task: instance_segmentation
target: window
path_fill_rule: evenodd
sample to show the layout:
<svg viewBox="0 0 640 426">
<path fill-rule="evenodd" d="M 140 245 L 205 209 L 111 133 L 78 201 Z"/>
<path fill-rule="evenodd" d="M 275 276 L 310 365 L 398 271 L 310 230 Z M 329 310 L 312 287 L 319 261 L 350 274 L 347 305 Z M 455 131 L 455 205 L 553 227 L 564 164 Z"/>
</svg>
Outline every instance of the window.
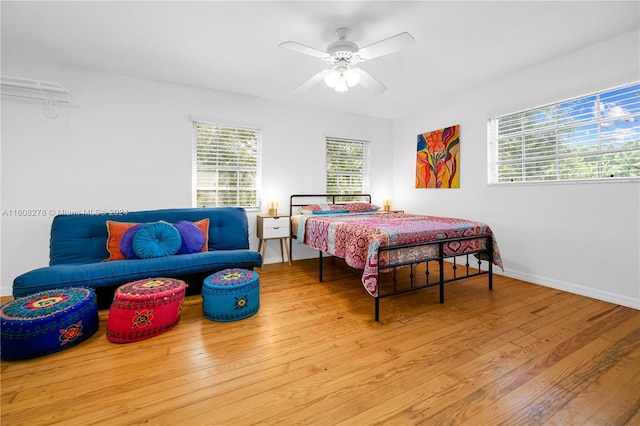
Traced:
<svg viewBox="0 0 640 426">
<path fill-rule="evenodd" d="M 363 141 L 332 138 L 326 138 L 326 162 L 327 166 L 326 183 L 327 193 L 334 194 L 356 194 L 367 193 L 369 189 L 369 142 Z"/>
<path fill-rule="evenodd" d="M 258 187 L 260 180 L 260 156 L 261 134 L 259 130 L 245 128 L 229 127 L 213 124 L 194 122 L 194 172 L 194 205 L 200 207 L 233 206 L 245 207 L 251 209 L 259 209 L 259 201 Z"/>
<path fill-rule="evenodd" d="M 542 182 L 612 180 L 640 179 L 640 83 L 629 85 L 491 119 L 489 123 L 489 184 Z"/>
</svg>

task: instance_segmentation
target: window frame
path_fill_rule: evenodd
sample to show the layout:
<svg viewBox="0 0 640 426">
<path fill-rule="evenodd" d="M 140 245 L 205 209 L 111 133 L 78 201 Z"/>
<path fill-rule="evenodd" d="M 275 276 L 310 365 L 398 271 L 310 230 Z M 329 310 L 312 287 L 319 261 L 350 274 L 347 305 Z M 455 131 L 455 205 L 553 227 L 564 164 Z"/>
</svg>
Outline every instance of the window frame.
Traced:
<svg viewBox="0 0 640 426">
<path fill-rule="evenodd" d="M 640 133 L 635 133 L 636 138 L 631 138 L 626 142 L 636 142 L 636 146 L 612 148 L 603 145 L 608 142 L 601 129 L 609 123 L 622 119 L 630 119 L 632 123 L 640 121 L 640 109 L 636 100 L 632 105 L 636 107 L 621 118 L 620 116 L 606 116 L 600 111 L 612 101 L 601 101 L 601 96 L 627 89 L 630 94 L 634 92 L 640 81 L 631 81 L 626 83 L 533 107 L 496 115 L 489 118 L 487 127 L 488 153 L 488 168 L 487 181 L 489 186 L 522 186 L 527 185 L 581 183 L 614 183 L 640 181 L 640 172 L 635 176 L 604 176 L 603 157 L 613 154 L 627 152 L 640 155 Z M 583 151 L 576 149 L 568 153 L 561 136 L 570 135 L 570 131 L 579 131 L 590 126 L 596 128 L 595 149 Z M 597 158 L 595 165 L 597 177 L 575 178 L 562 178 L 562 161 L 581 160 L 589 157 Z M 592 119 L 562 121 L 563 117 L 557 112 L 570 103 L 589 100 L 587 98 L 594 98 Z M 535 135 L 542 133 L 553 134 L 554 148 L 546 151 L 541 155 L 527 157 L 525 153 L 527 149 L 527 135 L 531 144 L 536 142 Z M 517 151 L 519 145 L 521 152 L 519 159 L 499 160 L 500 141 L 504 141 L 507 146 L 507 140 L 521 138 L 521 142 L 511 146 Z M 525 171 L 527 166 L 538 165 L 545 161 L 555 166 L 555 174 L 539 176 L 533 180 L 528 180 Z M 540 123 L 536 120 L 534 124 L 527 124 L 526 119 L 532 115 L 552 108 L 556 108 L 554 121 L 550 121 L 546 126 L 536 127 Z M 499 166 L 512 164 L 521 169 L 520 180 L 500 181 Z M 499 125 L 501 119 L 505 120 L 520 115 L 521 121 L 514 126 L 521 127 L 521 131 L 499 135 Z M 633 172 L 633 162 L 625 171 Z M 566 152 L 560 152 L 563 147 Z"/>
<path fill-rule="evenodd" d="M 192 207 L 241 207 L 248 211 L 261 211 L 262 154 L 262 129 L 255 127 L 218 123 L 206 120 L 192 118 L 192 185 Z M 198 162 L 198 126 L 207 126 L 236 131 L 243 131 L 255 133 L 255 167 L 245 168 L 241 170 L 255 170 L 255 186 L 251 188 L 255 191 L 255 204 L 251 205 L 223 204 L 210 205 L 212 204 L 200 205 L 198 202 L 198 193 L 203 187 L 198 180 L 198 171 L 203 169 Z M 225 190 L 235 190 L 239 193 L 243 190 L 239 186 L 227 188 Z M 208 168 L 212 170 L 224 170 L 224 167 L 209 166 Z M 210 188 L 217 190 L 224 187 L 216 185 Z"/>
<path fill-rule="evenodd" d="M 325 136 L 325 159 L 326 163 L 325 176 L 325 186 L 327 194 L 365 194 L 369 192 L 371 179 L 370 172 L 371 162 L 370 145 L 369 141 L 357 139 Z M 350 172 L 342 173 L 332 172 L 329 170 L 331 163 L 329 152 L 329 145 L 333 142 L 340 144 L 360 144 L 362 148 L 362 157 L 357 158 L 363 162 L 362 170 L 356 173 Z M 331 175 L 340 176 L 362 176 L 362 188 L 349 190 L 349 187 L 336 187 L 339 192 L 333 192 L 336 188 L 330 188 L 329 181 Z M 352 159 L 356 157 L 345 157 L 348 159 Z"/>
</svg>

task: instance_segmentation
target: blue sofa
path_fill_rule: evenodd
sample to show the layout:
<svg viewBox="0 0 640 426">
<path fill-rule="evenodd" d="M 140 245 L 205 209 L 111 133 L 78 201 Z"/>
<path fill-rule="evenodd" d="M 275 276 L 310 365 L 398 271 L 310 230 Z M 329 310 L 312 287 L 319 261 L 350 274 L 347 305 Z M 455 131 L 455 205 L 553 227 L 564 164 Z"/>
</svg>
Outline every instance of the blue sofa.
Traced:
<svg viewBox="0 0 640 426">
<path fill-rule="evenodd" d="M 59 215 L 54 218 L 51 229 L 49 266 L 36 269 L 15 278 L 13 285 L 13 297 L 20 297 L 48 289 L 78 286 L 87 286 L 97 289 L 110 286 L 113 291 L 118 286 L 134 280 L 152 277 L 167 277 L 178 278 L 209 274 L 228 268 L 251 269 L 262 266 L 262 257 L 258 251 L 249 250 L 248 221 L 245 209 L 233 207 L 172 209 L 132 212 L 120 215 Z M 153 258 L 104 261 L 110 257 L 107 248 L 108 233 L 106 221 L 141 223 L 164 221 L 171 223 L 182 221 L 195 222 L 209 218 L 208 250 L 189 254 L 179 254 Z"/>
</svg>

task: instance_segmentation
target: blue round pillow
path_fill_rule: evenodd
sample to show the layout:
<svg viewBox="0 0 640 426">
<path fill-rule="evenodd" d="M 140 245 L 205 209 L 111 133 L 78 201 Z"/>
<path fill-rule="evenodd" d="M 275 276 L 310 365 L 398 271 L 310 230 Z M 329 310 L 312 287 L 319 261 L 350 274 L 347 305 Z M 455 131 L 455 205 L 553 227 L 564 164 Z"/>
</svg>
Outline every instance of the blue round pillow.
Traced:
<svg viewBox="0 0 640 426">
<path fill-rule="evenodd" d="M 182 238 L 178 230 L 173 226 L 166 222 L 155 222 L 144 225 L 134 234 L 132 246 L 134 253 L 140 258 L 144 259 L 161 257 L 176 254 L 182 245 Z"/>
</svg>

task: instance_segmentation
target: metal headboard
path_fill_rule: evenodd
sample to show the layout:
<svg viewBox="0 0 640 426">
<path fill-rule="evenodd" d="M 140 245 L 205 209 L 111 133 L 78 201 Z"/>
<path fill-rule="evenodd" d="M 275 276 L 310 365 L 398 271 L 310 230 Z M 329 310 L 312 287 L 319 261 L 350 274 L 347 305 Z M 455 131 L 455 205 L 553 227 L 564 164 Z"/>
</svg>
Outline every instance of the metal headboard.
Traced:
<svg viewBox="0 0 640 426">
<path fill-rule="evenodd" d="M 359 201 L 371 203 L 371 194 L 296 194 L 290 196 L 290 200 L 289 215 L 291 216 L 295 213 L 297 214 L 297 208 L 305 206 L 309 204 L 345 204 L 349 202 L 355 202 Z"/>
<path fill-rule="evenodd" d="M 290 196 L 289 211 L 289 221 L 293 215 L 298 213 L 299 208 L 311 204 L 345 204 L 349 202 L 358 202 L 358 201 L 371 203 L 371 194 L 295 194 Z M 297 240 L 297 235 L 294 235 L 293 226 L 290 226 L 289 251 L 290 259 L 292 255 L 292 241 L 295 237 Z"/>
</svg>

